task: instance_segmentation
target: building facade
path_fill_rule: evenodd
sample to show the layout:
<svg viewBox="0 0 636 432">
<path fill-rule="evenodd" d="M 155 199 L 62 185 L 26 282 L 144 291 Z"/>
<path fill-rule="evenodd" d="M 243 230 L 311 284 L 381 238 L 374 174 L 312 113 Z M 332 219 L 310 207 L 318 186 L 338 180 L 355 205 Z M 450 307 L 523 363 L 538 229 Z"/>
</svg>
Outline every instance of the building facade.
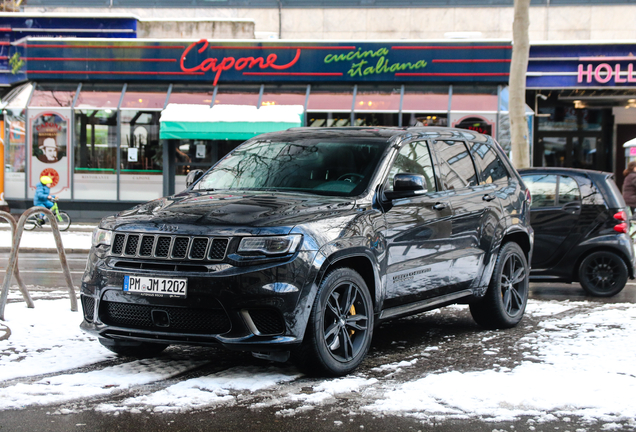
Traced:
<svg viewBox="0 0 636 432">
<path fill-rule="evenodd" d="M 5 197 L 15 211 L 30 207 L 39 176 L 46 174 L 54 178 L 53 192 L 65 200 L 64 208 L 85 217 L 160 197 L 183 189 L 188 170 L 209 167 L 246 138 L 273 128 L 274 120 L 259 120 L 275 107 L 297 107 L 297 121 L 283 126 L 380 126 L 447 125 L 482 131 L 506 141 L 508 121 L 504 102 L 511 52 L 510 41 L 363 42 L 285 41 L 240 41 L 48 38 L 29 38 L 11 46 L 26 63 L 15 75 L 24 74 L 24 81 L 3 98 L 5 130 Z M 187 118 L 163 124 L 163 113 L 176 107 L 206 116 L 209 111 L 225 113 L 216 134 L 201 135 Z"/>
</svg>

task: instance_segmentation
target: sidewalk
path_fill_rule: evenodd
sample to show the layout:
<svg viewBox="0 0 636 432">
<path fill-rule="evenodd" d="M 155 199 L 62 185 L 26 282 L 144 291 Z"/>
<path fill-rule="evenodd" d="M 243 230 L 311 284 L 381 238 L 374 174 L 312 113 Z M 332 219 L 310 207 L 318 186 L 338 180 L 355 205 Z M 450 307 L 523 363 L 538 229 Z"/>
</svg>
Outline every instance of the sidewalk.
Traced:
<svg viewBox="0 0 636 432">
<path fill-rule="evenodd" d="M 72 223 L 68 230 L 60 233 L 62 238 L 62 242 L 66 253 L 88 253 L 91 246 L 91 238 L 93 230 L 97 227 L 97 223 Z M 20 253 L 55 253 L 56 249 L 55 239 L 50 227 L 45 226 L 42 228 L 37 228 L 32 231 L 24 231 L 20 243 Z M 0 221 L 0 253 L 10 253 L 12 242 L 11 232 L 9 224 L 4 221 Z"/>
</svg>

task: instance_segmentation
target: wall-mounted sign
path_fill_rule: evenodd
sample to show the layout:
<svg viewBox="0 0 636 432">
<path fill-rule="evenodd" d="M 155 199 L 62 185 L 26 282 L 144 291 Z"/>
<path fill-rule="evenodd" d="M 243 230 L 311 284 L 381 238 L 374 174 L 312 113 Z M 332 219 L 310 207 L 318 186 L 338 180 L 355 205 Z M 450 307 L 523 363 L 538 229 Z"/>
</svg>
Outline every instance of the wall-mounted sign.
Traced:
<svg viewBox="0 0 636 432">
<path fill-rule="evenodd" d="M 455 41 L 423 43 L 405 42 L 298 42 L 278 41 L 256 42 L 220 42 L 204 40 L 176 42 L 154 41 L 133 42 L 119 41 L 82 41 L 64 40 L 52 42 L 48 40 L 28 39 L 25 44 L 29 60 L 27 72 L 28 79 L 65 80 L 80 80 L 103 79 L 127 81 L 145 80 L 174 82 L 180 81 L 208 82 L 214 85 L 223 83 L 276 81 L 277 82 L 429 82 L 489 82 L 504 83 L 508 81 L 511 50 L 511 43 L 483 41 L 459 42 Z"/>
<path fill-rule="evenodd" d="M 636 44 L 631 43 L 595 44 L 588 44 L 583 45 L 569 44 L 535 44 L 531 46 L 526 84 L 528 88 L 595 88 L 618 87 L 636 87 L 636 76 L 634 72 L 636 61 Z"/>
<path fill-rule="evenodd" d="M 70 147 L 70 136 L 68 129 L 70 114 L 70 110 L 55 110 L 57 111 L 30 109 L 29 114 L 29 120 L 30 140 L 29 144 L 30 164 L 29 169 L 30 173 L 29 180 L 30 196 L 32 196 L 41 176 L 48 176 L 52 178 L 51 194 L 60 195 L 64 198 L 70 198 L 70 159 L 67 152 Z"/>
</svg>

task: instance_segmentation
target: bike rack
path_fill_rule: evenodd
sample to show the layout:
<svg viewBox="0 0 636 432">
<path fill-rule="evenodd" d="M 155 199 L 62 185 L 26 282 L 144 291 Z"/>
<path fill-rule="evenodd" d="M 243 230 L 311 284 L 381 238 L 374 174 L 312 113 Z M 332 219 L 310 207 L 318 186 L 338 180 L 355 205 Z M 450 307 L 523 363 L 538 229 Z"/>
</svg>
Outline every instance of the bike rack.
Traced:
<svg viewBox="0 0 636 432">
<path fill-rule="evenodd" d="M 19 267 L 17 263 L 17 256 L 16 259 L 16 263 L 14 275 L 15 279 L 18 284 L 21 293 L 23 297 L 27 304 L 27 308 L 34 308 L 34 304 L 26 287 L 20 275 L 19 271 Z M 16 231 L 16 223 L 14 218 L 8 213 L 0 210 L 0 217 L 6 220 L 10 224 L 12 236 L 10 237 L 13 239 L 15 235 Z M 6 296 L 2 295 L 0 298 L 0 303 L 6 301 Z"/>
<path fill-rule="evenodd" d="M 10 256 L 0 297 L 0 320 L 4 320 L 4 310 L 8 294 L 10 282 L 13 274 L 19 275 L 17 268 L 18 251 L 26 220 L 29 216 L 35 213 L 45 213 L 49 218 L 62 268 L 69 291 L 72 312 L 78 311 L 77 300 L 61 237 L 56 217 L 51 211 L 43 207 L 36 206 L 28 209 L 22 214 L 13 233 L 13 242 Z M 5 211 L 1 213 L 9 215 Z M 30 307 L 34 307 L 32 302 Z"/>
</svg>

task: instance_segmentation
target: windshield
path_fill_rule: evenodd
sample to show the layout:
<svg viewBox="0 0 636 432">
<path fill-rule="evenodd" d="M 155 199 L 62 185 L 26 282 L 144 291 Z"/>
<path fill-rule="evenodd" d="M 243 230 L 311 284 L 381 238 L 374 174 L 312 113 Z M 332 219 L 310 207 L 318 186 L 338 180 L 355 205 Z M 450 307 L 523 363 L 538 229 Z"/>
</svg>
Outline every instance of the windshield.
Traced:
<svg viewBox="0 0 636 432">
<path fill-rule="evenodd" d="M 356 196 L 365 190 L 388 143 L 386 139 L 371 138 L 345 139 L 301 139 L 288 142 L 262 141 L 258 140 L 245 143 L 223 159 L 195 185 L 194 190 L 219 189 L 298 191 L 325 195 Z"/>
</svg>

